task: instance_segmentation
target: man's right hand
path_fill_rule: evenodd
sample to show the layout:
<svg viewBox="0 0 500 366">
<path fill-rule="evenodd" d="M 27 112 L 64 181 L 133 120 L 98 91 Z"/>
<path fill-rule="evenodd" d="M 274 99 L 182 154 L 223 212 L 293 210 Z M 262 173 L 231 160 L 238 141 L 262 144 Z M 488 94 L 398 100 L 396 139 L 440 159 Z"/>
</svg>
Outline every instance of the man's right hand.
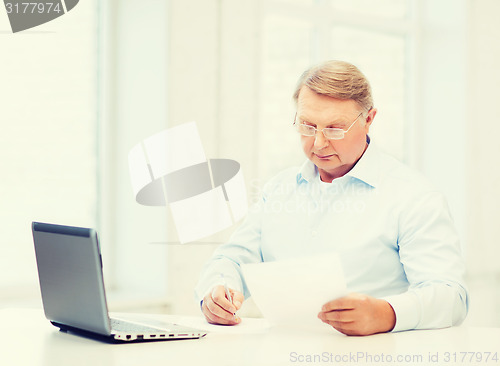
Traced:
<svg viewBox="0 0 500 366">
<path fill-rule="evenodd" d="M 205 317 L 208 322 L 214 324 L 233 325 L 241 323 L 241 318 L 235 315 L 236 311 L 240 309 L 245 297 L 242 293 L 232 289 L 229 289 L 233 302 L 231 303 L 226 296 L 224 286 L 218 285 L 213 288 L 212 291 L 205 296 L 202 303 L 202 311 Z"/>
</svg>

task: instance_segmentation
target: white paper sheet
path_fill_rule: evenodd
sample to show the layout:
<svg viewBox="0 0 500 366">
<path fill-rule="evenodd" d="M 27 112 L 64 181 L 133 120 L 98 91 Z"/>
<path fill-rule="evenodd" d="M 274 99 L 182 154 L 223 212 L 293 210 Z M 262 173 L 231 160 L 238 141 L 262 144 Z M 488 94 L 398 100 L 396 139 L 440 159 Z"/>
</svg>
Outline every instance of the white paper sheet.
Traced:
<svg viewBox="0 0 500 366">
<path fill-rule="evenodd" d="M 324 304 L 329 301 L 346 295 L 347 293 L 345 281 L 339 258 L 337 253 L 325 253 L 319 256 L 290 259 L 279 261 L 242 265 L 242 270 L 248 287 L 257 306 L 272 325 L 277 326 L 317 329 L 333 328 L 323 323 L 317 316 Z"/>
<path fill-rule="evenodd" d="M 267 332 L 270 327 L 268 320 L 263 318 L 243 318 L 240 324 L 230 326 L 209 324 L 203 316 L 164 315 L 158 314 L 145 314 L 123 313 L 113 313 L 115 312 L 109 314 L 114 318 L 123 319 L 146 325 L 161 327 L 168 327 L 171 323 L 179 325 L 202 330 L 212 333 L 235 334 L 258 334 Z"/>
<path fill-rule="evenodd" d="M 237 334 L 247 334 L 264 333 L 268 331 L 270 327 L 268 320 L 263 318 L 243 318 L 240 324 L 230 326 L 209 324 L 203 317 L 180 317 L 176 322 L 177 324 L 203 330 L 212 333 Z"/>
</svg>

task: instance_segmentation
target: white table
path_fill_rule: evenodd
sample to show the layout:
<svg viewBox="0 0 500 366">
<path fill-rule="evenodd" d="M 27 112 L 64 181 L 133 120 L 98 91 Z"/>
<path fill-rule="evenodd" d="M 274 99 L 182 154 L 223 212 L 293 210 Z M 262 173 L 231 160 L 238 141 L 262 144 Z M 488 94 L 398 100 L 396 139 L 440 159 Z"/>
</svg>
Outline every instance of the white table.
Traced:
<svg viewBox="0 0 500 366">
<path fill-rule="evenodd" d="M 109 344 L 68 333 L 60 332 L 45 319 L 41 310 L 17 309 L 0 309 L 0 366 L 76 365 L 95 366 L 106 365 L 277 365 L 371 365 L 409 365 L 413 364 L 452 365 L 500 365 L 500 328 L 455 327 L 446 329 L 382 334 L 366 337 L 348 337 L 335 332 L 312 332 L 274 328 L 248 333 L 225 328 L 222 333 L 210 333 L 203 339 L 129 344 Z M 155 317 L 167 321 L 194 321 L 191 317 L 163 316 Z M 249 324 L 260 320 L 244 319 Z M 493 355 L 496 351 L 498 360 L 494 362 Z M 487 352 L 491 352 L 486 363 Z M 476 357 L 483 357 L 479 363 Z"/>
</svg>

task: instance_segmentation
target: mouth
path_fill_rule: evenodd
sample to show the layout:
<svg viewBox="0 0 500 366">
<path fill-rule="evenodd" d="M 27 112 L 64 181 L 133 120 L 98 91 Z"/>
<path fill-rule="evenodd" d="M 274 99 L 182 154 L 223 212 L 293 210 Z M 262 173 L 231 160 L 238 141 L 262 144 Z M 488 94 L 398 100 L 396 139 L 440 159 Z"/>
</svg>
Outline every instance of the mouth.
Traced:
<svg viewBox="0 0 500 366">
<path fill-rule="evenodd" d="M 334 156 L 336 154 L 323 155 L 315 154 L 317 158 L 321 159 L 322 160 L 326 160 Z"/>
</svg>

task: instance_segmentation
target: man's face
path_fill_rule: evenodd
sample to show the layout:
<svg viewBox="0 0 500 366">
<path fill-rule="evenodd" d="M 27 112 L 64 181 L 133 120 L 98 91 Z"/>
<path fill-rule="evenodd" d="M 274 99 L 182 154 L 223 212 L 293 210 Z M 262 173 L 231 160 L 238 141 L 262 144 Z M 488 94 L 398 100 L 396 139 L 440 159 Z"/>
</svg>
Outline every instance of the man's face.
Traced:
<svg viewBox="0 0 500 366">
<path fill-rule="evenodd" d="M 363 111 L 363 113 L 341 140 L 327 140 L 321 131 L 317 131 L 315 136 L 301 136 L 302 148 L 308 158 L 317 166 L 322 180 L 328 182 L 345 174 L 355 165 L 366 149 L 366 136 L 377 111 L 373 109 L 369 112 Z M 314 127 L 319 130 L 329 127 L 347 130 L 356 118 L 362 111 L 361 107 L 353 100 L 341 100 L 317 94 L 304 85 L 300 92 L 297 105 L 297 123 L 303 123 Z"/>
</svg>

